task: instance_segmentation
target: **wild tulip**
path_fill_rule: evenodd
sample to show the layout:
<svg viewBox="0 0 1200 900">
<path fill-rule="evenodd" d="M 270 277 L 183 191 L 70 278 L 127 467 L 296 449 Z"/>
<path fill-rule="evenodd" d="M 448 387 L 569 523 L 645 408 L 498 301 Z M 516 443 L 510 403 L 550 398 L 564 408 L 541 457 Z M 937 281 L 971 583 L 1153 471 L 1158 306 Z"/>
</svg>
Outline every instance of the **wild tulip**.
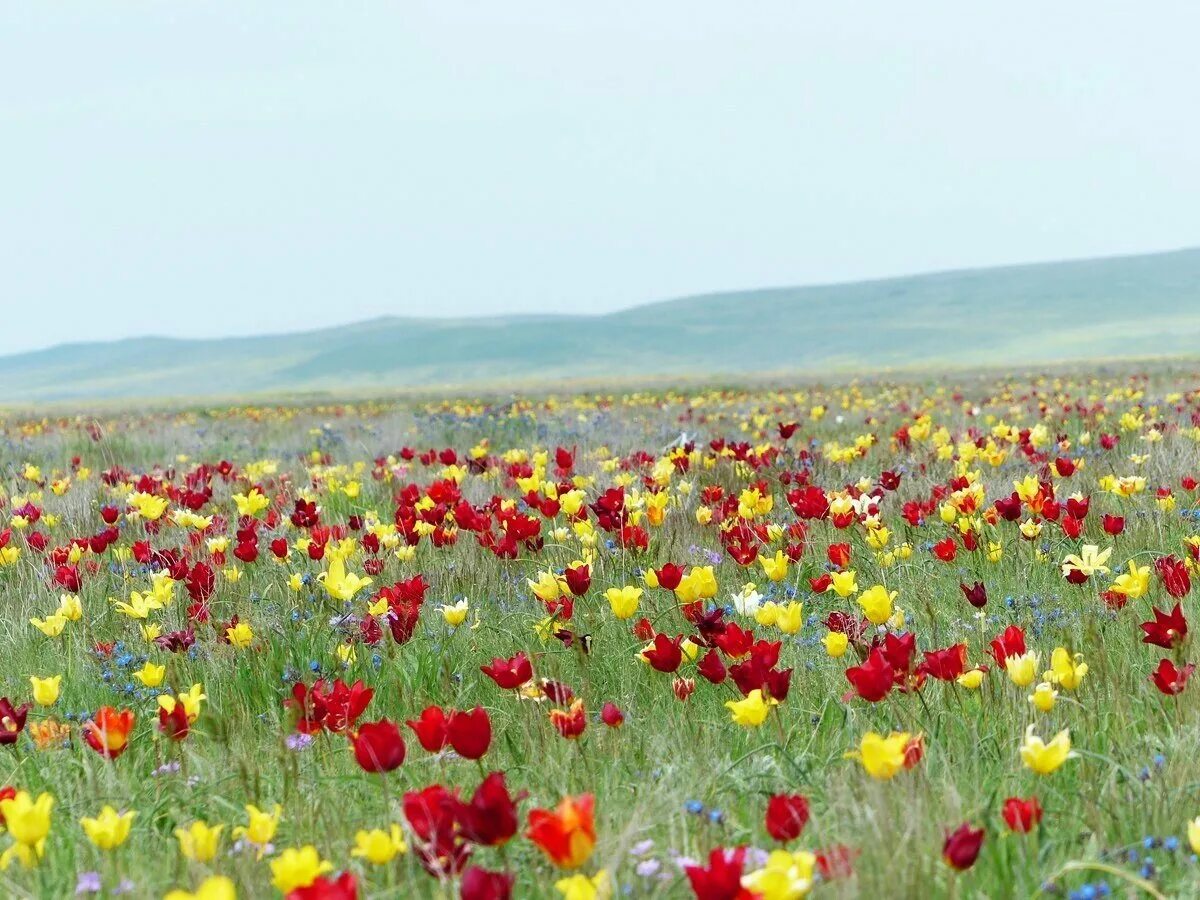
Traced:
<svg viewBox="0 0 1200 900">
<path fill-rule="evenodd" d="M 483 846 L 502 846 L 512 838 L 518 830 L 517 803 L 526 796 L 523 791 L 514 798 L 509 792 L 502 772 L 492 772 L 485 777 L 468 802 L 458 804 L 457 818 L 463 837 L 470 842 Z"/>
<path fill-rule="evenodd" d="M 384 718 L 376 722 L 362 724 L 349 736 L 356 762 L 364 771 L 374 773 L 385 773 L 397 769 L 404 761 L 406 753 L 405 745 L 398 727 L 388 719 Z"/>
<path fill-rule="evenodd" d="M 587 720 L 582 700 L 577 699 L 571 705 L 569 710 L 553 709 L 548 713 L 551 724 L 561 736 L 568 739 L 576 739 L 582 735 L 586 727 Z"/>
<path fill-rule="evenodd" d="M 601 719 L 604 724 L 612 728 L 619 728 L 624 722 L 625 717 L 621 710 L 611 702 L 605 702 L 602 707 L 601 712 Z"/>
<path fill-rule="evenodd" d="M 441 707 L 429 706 L 424 709 L 417 720 L 408 720 L 405 724 L 413 731 L 422 747 L 429 752 L 440 752 L 449 743 L 448 724 L 449 718 Z"/>
<path fill-rule="evenodd" d="M 7 697 L 0 697 L 0 745 L 9 744 L 14 744 L 25 727 L 27 716 L 30 706 L 26 704 L 14 708 Z"/>
<path fill-rule="evenodd" d="M 532 667 L 528 658 L 522 650 L 510 659 L 494 658 L 490 666 L 482 666 L 481 671 L 495 682 L 500 687 L 504 689 L 515 689 L 520 687 L 531 680 L 533 676 Z"/>
<path fill-rule="evenodd" d="M 287 893 L 285 900 L 359 900 L 357 881 L 355 875 L 348 871 L 344 871 L 335 878 L 331 878 L 325 875 L 318 875 L 310 884 L 295 888 Z"/>
<path fill-rule="evenodd" d="M 209 826 L 206 822 L 198 820 L 192 823 L 186 828 L 177 828 L 174 833 L 179 845 L 181 855 L 188 860 L 203 863 L 212 861 L 217 853 L 224 825 Z"/>
<path fill-rule="evenodd" d="M 88 746 L 107 759 L 115 760 L 127 749 L 130 735 L 135 721 L 135 714 L 129 710 L 118 711 L 112 707 L 105 706 L 100 708 L 93 718 L 83 725 L 84 738 Z"/>
<path fill-rule="evenodd" d="M 942 855 L 946 864 L 957 871 L 964 871 L 972 867 L 976 862 L 984 840 L 985 832 L 982 828 L 972 828 L 969 823 L 964 823 L 957 828 L 947 834 L 944 840 Z"/>
<path fill-rule="evenodd" d="M 807 798 L 801 795 L 788 795 L 778 794 L 772 796 L 768 802 L 765 815 L 765 826 L 769 835 L 777 841 L 786 843 L 799 837 L 803 831 L 809 819 L 809 806 Z"/>
<path fill-rule="evenodd" d="M 1027 833 L 1033 830 L 1041 820 L 1043 812 L 1038 800 L 1034 797 L 1026 799 L 1010 797 L 1004 801 L 1001 812 L 1005 823 L 1011 831 L 1019 833 Z"/>
<path fill-rule="evenodd" d="M 1071 749 L 1069 730 L 1065 729 L 1057 733 L 1048 745 L 1034 733 L 1035 726 L 1031 724 L 1027 727 L 1024 740 L 1020 748 L 1020 756 L 1024 764 L 1037 774 L 1048 775 L 1060 768 L 1067 760 L 1075 758 L 1078 754 Z"/>
<path fill-rule="evenodd" d="M 594 797 L 588 793 L 577 797 L 566 796 L 554 810 L 536 809 L 530 811 L 526 836 L 541 849 L 554 865 L 570 869 L 583 865 L 591 855 L 596 841 L 594 821 Z"/>
<path fill-rule="evenodd" d="M 272 884 L 283 894 L 289 894 L 299 888 L 304 888 L 313 884 L 317 878 L 333 870 L 333 865 L 322 859 L 314 846 L 307 845 L 300 848 L 289 847 L 270 862 L 272 877 Z"/>
<path fill-rule="evenodd" d="M 481 758 L 487 751 L 490 745 L 492 736 L 490 720 L 487 711 L 477 705 L 472 711 L 454 711 L 449 717 L 446 729 L 448 741 L 457 754 L 467 759 L 475 760 Z"/>
<path fill-rule="evenodd" d="M 1181 667 L 1177 667 L 1170 659 L 1162 659 L 1156 669 L 1149 676 L 1151 681 L 1160 692 L 1169 696 L 1180 694 L 1186 687 L 1188 681 L 1196 669 L 1196 664 L 1188 663 Z"/>
<path fill-rule="evenodd" d="M 463 874 L 460 884 L 460 900 L 511 900 L 515 876 L 511 873 L 486 870 L 478 866 L 470 866 Z"/>
<path fill-rule="evenodd" d="M 105 805 L 96 817 L 80 819 L 81 825 L 90 842 L 102 850 L 112 850 L 124 843 L 128 837 L 136 813 L 132 811 L 120 814 L 111 806 Z"/>
</svg>

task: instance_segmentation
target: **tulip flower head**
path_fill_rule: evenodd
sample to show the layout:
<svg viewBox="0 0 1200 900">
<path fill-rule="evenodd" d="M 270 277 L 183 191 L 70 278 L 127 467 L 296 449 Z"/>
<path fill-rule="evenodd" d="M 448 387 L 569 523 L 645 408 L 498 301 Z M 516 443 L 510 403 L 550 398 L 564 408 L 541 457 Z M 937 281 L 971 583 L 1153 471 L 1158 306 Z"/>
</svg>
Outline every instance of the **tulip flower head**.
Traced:
<svg viewBox="0 0 1200 900">
<path fill-rule="evenodd" d="M 1025 766 L 1040 775 L 1052 774 L 1068 760 L 1079 756 L 1071 748 L 1069 730 L 1065 729 L 1058 732 L 1048 744 L 1034 733 L 1035 725 L 1029 724 L 1020 751 L 1020 757 Z"/>
</svg>

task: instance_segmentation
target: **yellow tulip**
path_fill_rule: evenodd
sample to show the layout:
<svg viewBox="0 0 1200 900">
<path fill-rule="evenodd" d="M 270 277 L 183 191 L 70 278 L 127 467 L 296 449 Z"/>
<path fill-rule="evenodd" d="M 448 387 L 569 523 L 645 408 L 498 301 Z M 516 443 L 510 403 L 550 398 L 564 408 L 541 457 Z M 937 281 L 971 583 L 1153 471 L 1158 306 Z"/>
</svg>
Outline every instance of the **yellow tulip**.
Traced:
<svg viewBox="0 0 1200 900">
<path fill-rule="evenodd" d="M 909 733 L 892 732 L 886 737 L 870 730 L 861 737 L 859 749 L 846 754 L 847 758 L 857 758 L 871 777 L 880 780 L 888 780 L 895 776 L 904 766 L 906 751 L 911 737 Z"/>
<path fill-rule="evenodd" d="M 206 822 L 198 820 L 192 823 L 186 829 L 177 828 L 174 833 L 177 839 L 181 853 L 186 859 L 197 862 L 208 862 L 215 858 L 218 848 L 221 834 L 225 826 L 220 824 L 215 826 L 209 826 Z"/>
<path fill-rule="evenodd" d="M 112 850 L 124 843 L 128 837 L 136 812 L 130 811 L 119 815 L 112 806 L 105 805 L 95 818 L 82 818 L 80 822 L 89 840 L 101 850 Z"/>
<path fill-rule="evenodd" d="M 1035 725 L 1029 724 L 1020 751 L 1020 756 L 1025 765 L 1037 774 L 1045 775 L 1053 773 L 1068 760 L 1078 756 L 1071 748 L 1069 730 L 1065 729 L 1058 732 L 1048 745 L 1034 733 Z"/>
<path fill-rule="evenodd" d="M 643 589 L 631 586 L 608 588 L 605 592 L 605 596 L 615 617 L 622 620 L 629 619 L 636 613 Z"/>
<path fill-rule="evenodd" d="M 725 706 L 730 710 L 732 721 L 736 724 L 749 728 L 756 728 L 762 725 L 766 719 L 772 707 L 779 703 L 774 698 L 765 699 L 760 689 L 753 689 L 744 699 L 737 701 L 726 701 Z"/>
<path fill-rule="evenodd" d="M 286 895 L 297 889 L 311 885 L 318 877 L 333 870 L 333 866 L 330 862 L 322 860 L 317 850 L 311 844 L 298 848 L 287 848 L 278 857 L 271 861 L 272 883 L 282 894 Z"/>
<path fill-rule="evenodd" d="M 53 706 L 59 697 L 62 678 L 61 674 L 52 677 L 42 678 L 35 676 L 29 676 L 32 687 L 33 699 L 41 706 Z"/>
</svg>

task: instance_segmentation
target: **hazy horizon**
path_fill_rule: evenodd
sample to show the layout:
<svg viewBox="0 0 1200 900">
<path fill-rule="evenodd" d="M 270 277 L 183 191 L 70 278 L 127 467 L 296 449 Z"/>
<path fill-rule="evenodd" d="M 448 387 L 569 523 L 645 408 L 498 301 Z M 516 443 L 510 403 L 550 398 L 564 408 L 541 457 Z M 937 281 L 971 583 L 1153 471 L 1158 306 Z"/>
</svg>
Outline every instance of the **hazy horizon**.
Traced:
<svg viewBox="0 0 1200 900">
<path fill-rule="evenodd" d="M 840 287 L 966 272 L 983 272 L 991 270 L 1017 269 L 1062 263 L 1083 262 L 1149 256 L 1156 256 L 1200 250 L 1200 247 L 1187 246 L 1135 253 L 1120 253 L 1099 257 L 1080 257 L 1062 260 L 1041 260 L 1007 263 L 993 266 L 959 267 L 916 272 L 899 272 L 862 279 L 815 282 L 797 285 L 765 285 L 697 292 L 693 294 L 651 299 L 610 309 L 594 311 L 557 310 L 504 312 L 499 311 L 457 315 L 452 314 L 440 315 L 416 313 L 380 313 L 363 318 L 332 322 L 317 326 L 273 329 L 257 332 L 192 335 L 177 335 L 151 331 L 126 334 L 118 337 L 56 341 L 50 344 L 13 351 L 0 351 L 0 357 L 18 356 L 76 344 L 104 343 L 146 339 L 187 340 L 214 340 L 262 337 L 282 337 L 369 324 L 374 321 L 393 319 L 411 319 L 419 321 L 484 321 L 491 319 L 535 318 L 545 316 L 592 316 L 601 317 L 660 303 L 731 294 L 750 294 L 801 288 Z"/>
<path fill-rule="evenodd" d="M 7 209 L 0 231 L 4 318 L 0 355 L 74 342 L 141 336 L 221 337 L 302 331 L 385 316 L 461 317 L 611 311 L 692 294 L 865 280 L 951 270 L 1169 251 L 1199 245 L 1200 127 L 1186 113 L 1196 99 L 1191 43 L 1200 9 L 1185 3 L 1105 10 L 1085 3 L 969 9 L 946 1 L 902 9 L 878 2 L 842 9 L 806 9 L 782 2 L 735 10 L 722 4 L 669 2 L 623 14 L 537 2 L 500 9 L 447 1 L 338 11 L 307 1 L 278 10 L 217 1 L 203 6 L 16 6 L 0 11 L 9 44 L 0 73 L 15 89 L 0 99 Z"/>
</svg>

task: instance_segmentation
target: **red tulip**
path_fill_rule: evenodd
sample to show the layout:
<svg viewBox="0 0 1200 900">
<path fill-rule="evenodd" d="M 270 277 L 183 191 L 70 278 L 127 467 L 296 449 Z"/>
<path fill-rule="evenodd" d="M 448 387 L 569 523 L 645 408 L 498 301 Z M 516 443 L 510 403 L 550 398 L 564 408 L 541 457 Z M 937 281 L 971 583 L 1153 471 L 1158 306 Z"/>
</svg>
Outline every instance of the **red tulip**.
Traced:
<svg viewBox="0 0 1200 900">
<path fill-rule="evenodd" d="M 1026 833 L 1032 830 L 1041 820 L 1043 812 L 1038 801 L 1035 797 L 1024 799 L 1009 796 L 1004 802 L 1002 809 L 1002 817 L 1010 830 L 1020 833 Z"/>
<path fill-rule="evenodd" d="M 679 667 L 682 661 L 681 645 L 684 637 L 679 635 L 672 639 L 661 633 L 655 636 L 653 646 L 643 652 L 644 659 L 657 671 L 669 674 L 675 672 Z"/>
<path fill-rule="evenodd" d="M 684 572 L 684 567 L 672 563 L 667 563 L 655 571 L 659 586 L 666 590 L 674 591 L 681 583 Z"/>
<path fill-rule="evenodd" d="M 1190 576 L 1185 562 L 1171 555 L 1155 560 L 1155 568 L 1168 594 L 1174 598 L 1181 598 L 1187 595 L 1191 589 Z"/>
<path fill-rule="evenodd" d="M 1005 669 L 1007 657 L 1023 655 L 1026 651 L 1026 645 L 1024 631 L 1018 626 L 1012 625 L 1007 627 L 1001 635 L 991 641 L 990 652 L 1000 668 Z"/>
<path fill-rule="evenodd" d="M 878 702 L 888 694 L 894 684 L 894 671 L 892 666 L 879 648 L 873 648 L 864 664 L 848 668 L 845 672 L 845 676 L 859 696 L 869 702 Z"/>
<path fill-rule="evenodd" d="M 16 742 L 21 732 L 25 727 L 27 715 L 30 705 L 26 703 L 14 709 L 8 697 L 0 697 L 0 745 L 11 744 Z"/>
<path fill-rule="evenodd" d="M 450 744 L 458 755 L 473 760 L 481 758 L 488 750 L 492 737 L 490 720 L 487 711 L 477 705 L 472 711 L 453 711 L 448 720 L 446 732 Z"/>
<path fill-rule="evenodd" d="M 515 875 L 509 873 L 490 871 L 473 865 L 464 872 L 460 886 L 460 900 L 511 900 Z"/>
<path fill-rule="evenodd" d="M 532 679 L 533 673 L 531 664 L 525 652 L 521 651 L 507 660 L 500 658 L 494 658 L 490 666 L 481 666 L 481 671 L 490 678 L 500 687 L 504 689 L 517 689 Z"/>
<path fill-rule="evenodd" d="M 972 606 L 978 609 L 985 608 L 988 599 L 986 589 L 982 582 L 977 581 L 971 586 L 960 583 L 960 587 L 965 597 Z"/>
<path fill-rule="evenodd" d="M 469 803 L 460 803 L 457 814 L 460 828 L 464 837 L 473 843 L 486 846 L 501 846 L 517 832 L 518 824 L 516 804 L 526 796 L 523 792 L 514 798 L 508 793 L 503 772 L 492 772 L 487 775 L 476 790 Z"/>
<path fill-rule="evenodd" d="M 605 725 L 614 728 L 620 727 L 624 721 L 624 714 L 616 705 L 611 702 L 605 702 L 602 707 L 601 714 L 601 719 Z"/>
<path fill-rule="evenodd" d="M 286 895 L 286 900 L 358 900 L 358 889 L 355 877 L 350 871 L 345 871 L 335 879 L 331 879 L 326 876 L 318 876 L 310 885 L 295 889 Z"/>
<path fill-rule="evenodd" d="M 827 558 L 831 564 L 840 569 L 844 569 L 849 565 L 851 557 L 851 546 L 847 543 L 834 543 L 829 545 L 827 552 Z"/>
<path fill-rule="evenodd" d="M 925 658 L 919 669 L 936 679 L 944 681 L 952 681 L 958 678 L 966 670 L 967 656 L 967 646 L 964 642 L 944 649 L 923 652 Z"/>
<path fill-rule="evenodd" d="M 1156 608 L 1152 608 L 1153 621 L 1140 623 L 1140 627 L 1144 632 L 1143 643 L 1157 646 L 1167 649 L 1172 649 L 1180 645 L 1188 635 L 1188 625 L 1180 604 L 1176 603 L 1170 613 L 1163 613 Z"/>
<path fill-rule="evenodd" d="M 684 871 L 698 900 L 746 900 L 753 895 L 741 887 L 741 883 L 745 862 L 746 848 L 740 847 L 732 850 L 720 848 L 713 849 L 710 853 L 707 868 L 697 865 L 685 866 Z"/>
<path fill-rule="evenodd" d="M 935 544 L 932 549 L 933 554 L 939 559 L 945 562 L 952 562 L 956 558 L 957 550 L 957 545 L 952 537 L 947 537 Z"/>
<path fill-rule="evenodd" d="M 569 710 L 554 709 L 550 711 L 549 716 L 551 723 L 561 736 L 568 739 L 575 739 L 582 735 L 586 727 L 586 715 L 582 700 L 577 699 L 571 705 Z"/>
<path fill-rule="evenodd" d="M 767 805 L 765 817 L 765 827 L 771 837 L 780 842 L 786 842 L 799 838 L 809 819 L 809 801 L 802 795 L 789 795 L 777 794 L 770 798 Z"/>
<path fill-rule="evenodd" d="M 727 676 L 727 670 L 716 649 L 709 649 L 697 666 L 697 672 L 710 683 L 717 684 L 724 682 Z"/>
<path fill-rule="evenodd" d="M 399 767 L 405 760 L 406 748 L 399 729 L 392 721 L 385 718 L 376 722 L 362 724 L 350 737 L 356 761 L 364 771 L 376 773 L 390 772 Z"/>
<path fill-rule="evenodd" d="M 973 866 L 978 856 L 986 833 L 982 828 L 974 829 L 966 822 L 952 832 L 948 832 L 945 838 L 943 846 L 943 858 L 947 865 L 958 871 L 963 871 Z"/>
<path fill-rule="evenodd" d="M 1181 668 L 1177 668 L 1174 663 L 1167 659 L 1162 659 L 1154 672 L 1150 675 L 1150 679 L 1159 691 L 1168 696 L 1179 695 L 1185 688 L 1188 680 L 1196 668 L 1195 664 L 1188 663 Z"/>
</svg>

